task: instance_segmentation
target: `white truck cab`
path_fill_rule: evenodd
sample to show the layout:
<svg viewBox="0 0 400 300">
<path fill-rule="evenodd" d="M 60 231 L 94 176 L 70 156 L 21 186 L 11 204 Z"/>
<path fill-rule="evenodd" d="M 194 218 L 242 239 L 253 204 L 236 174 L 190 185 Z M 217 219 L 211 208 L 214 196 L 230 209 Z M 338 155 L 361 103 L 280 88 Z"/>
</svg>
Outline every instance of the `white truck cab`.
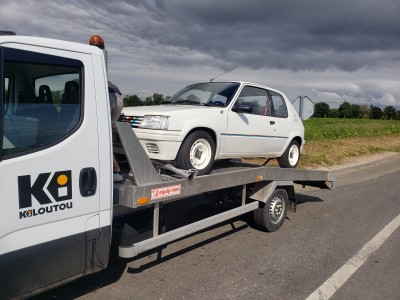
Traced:
<svg viewBox="0 0 400 300">
<path fill-rule="evenodd" d="M 42 38 L 5 35 L 0 37 L 0 86 L 1 90 L 0 109 L 0 189 L 1 193 L 0 210 L 0 293 L 6 297 L 23 293 L 57 281 L 86 274 L 107 267 L 111 230 L 112 182 L 111 129 L 105 61 L 102 51 L 98 47 Z"/>
</svg>

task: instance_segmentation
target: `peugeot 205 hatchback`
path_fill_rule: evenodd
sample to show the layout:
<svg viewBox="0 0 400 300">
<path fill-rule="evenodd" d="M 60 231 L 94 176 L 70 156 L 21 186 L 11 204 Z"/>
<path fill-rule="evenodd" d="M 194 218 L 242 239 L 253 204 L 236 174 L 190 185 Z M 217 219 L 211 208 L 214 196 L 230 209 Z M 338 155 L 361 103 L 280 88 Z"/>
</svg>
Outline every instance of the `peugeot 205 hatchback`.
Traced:
<svg viewBox="0 0 400 300">
<path fill-rule="evenodd" d="M 247 158 L 254 157 L 277 158 L 281 167 L 294 168 L 298 165 L 301 151 L 304 144 L 304 129 L 302 121 L 292 105 L 283 93 L 267 87 L 247 82 L 208 82 L 190 85 L 180 91 L 162 104 L 157 106 L 141 106 L 124 108 L 119 121 L 128 122 L 134 131 L 148 155 L 152 159 L 167 161 L 173 161 L 178 168 L 185 169 L 196 169 L 199 176 L 209 173 L 215 160 L 234 158 Z"/>
</svg>

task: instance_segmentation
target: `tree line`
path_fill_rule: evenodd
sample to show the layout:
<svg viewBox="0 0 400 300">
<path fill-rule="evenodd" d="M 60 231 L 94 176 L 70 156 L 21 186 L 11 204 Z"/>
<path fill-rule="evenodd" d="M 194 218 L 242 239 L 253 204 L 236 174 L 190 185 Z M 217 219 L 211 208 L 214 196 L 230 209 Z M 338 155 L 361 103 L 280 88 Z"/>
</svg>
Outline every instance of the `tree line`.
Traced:
<svg viewBox="0 0 400 300">
<path fill-rule="evenodd" d="M 346 101 L 344 101 L 339 107 L 338 109 L 332 109 L 326 102 L 320 102 L 315 104 L 315 111 L 313 117 L 318 118 L 348 118 L 377 119 L 400 120 L 400 110 L 396 110 L 394 106 L 387 106 L 382 109 L 379 107 L 371 105 L 364 105 L 352 104 Z M 164 96 L 163 94 L 155 93 L 153 95 L 149 96 L 143 101 L 136 95 L 127 96 L 123 98 L 124 106 L 135 106 L 158 105 L 170 98 L 169 96 Z"/>
<path fill-rule="evenodd" d="M 123 99 L 124 107 L 133 106 L 143 106 L 154 105 L 158 105 L 167 100 L 171 97 L 169 96 L 164 96 L 163 94 L 155 93 L 153 95 L 149 96 L 143 101 L 136 95 L 126 96 Z"/>
<path fill-rule="evenodd" d="M 324 102 L 320 102 L 315 104 L 315 111 L 313 117 L 320 118 L 342 118 L 377 119 L 400 120 L 400 110 L 396 110 L 394 106 L 387 106 L 382 109 L 379 107 L 371 105 L 364 105 L 352 104 L 346 101 L 344 101 L 339 107 L 338 109 L 331 109 L 328 104 Z"/>
</svg>

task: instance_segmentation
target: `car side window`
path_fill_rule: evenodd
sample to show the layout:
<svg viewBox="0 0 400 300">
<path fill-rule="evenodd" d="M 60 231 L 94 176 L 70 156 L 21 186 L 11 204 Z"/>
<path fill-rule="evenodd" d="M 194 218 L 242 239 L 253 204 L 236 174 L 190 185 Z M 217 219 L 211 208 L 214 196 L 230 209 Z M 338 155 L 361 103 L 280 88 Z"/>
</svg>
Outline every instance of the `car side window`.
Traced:
<svg viewBox="0 0 400 300">
<path fill-rule="evenodd" d="M 1 159 L 18 156 L 40 150 L 60 141 L 77 128 L 80 123 L 82 108 L 82 89 L 81 85 L 82 63 L 64 58 L 58 60 L 56 57 L 42 54 L 30 54 L 30 52 L 14 49 L 13 51 L 21 52 L 18 58 L 8 59 L 5 54 L 3 64 L 5 76 L 4 81 L 3 101 L 2 108 L 3 112 L 2 121 Z M 23 61 L 24 57 L 28 57 L 30 61 Z M 58 64 L 51 63 L 52 60 Z"/>
<path fill-rule="evenodd" d="M 270 103 L 268 95 L 266 90 L 260 88 L 249 86 L 245 86 L 242 90 L 237 101 L 234 106 L 236 108 L 243 107 L 247 107 L 246 112 L 252 114 L 257 115 L 270 116 L 271 109 L 270 108 Z"/>
<path fill-rule="evenodd" d="M 284 99 L 283 96 L 278 93 L 271 91 L 269 91 L 272 103 L 271 106 L 271 116 L 276 117 L 283 118 L 287 118 L 288 116 L 288 112 L 286 104 Z"/>
</svg>

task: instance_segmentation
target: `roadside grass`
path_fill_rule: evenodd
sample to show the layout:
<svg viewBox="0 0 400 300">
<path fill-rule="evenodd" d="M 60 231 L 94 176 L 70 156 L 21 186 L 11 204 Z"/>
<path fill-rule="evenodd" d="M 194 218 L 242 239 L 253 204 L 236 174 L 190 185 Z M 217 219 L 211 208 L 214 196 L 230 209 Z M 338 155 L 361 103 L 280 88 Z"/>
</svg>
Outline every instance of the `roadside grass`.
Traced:
<svg viewBox="0 0 400 300">
<path fill-rule="evenodd" d="M 300 161 L 299 168 L 306 168 L 327 167 L 343 163 L 348 162 L 357 157 L 379 153 L 388 152 L 400 152 L 400 134 L 394 134 L 389 136 L 373 137 L 360 137 L 337 140 L 328 140 L 306 141 Z"/>
<path fill-rule="evenodd" d="M 357 119 L 332 119 L 313 118 L 304 122 L 306 142 L 300 162 L 299 168 L 311 168 L 325 166 L 330 166 L 350 161 L 355 157 L 385 152 L 400 152 L 400 121 L 396 120 L 379 120 Z"/>
<path fill-rule="evenodd" d="M 305 137 L 306 141 L 298 168 L 310 168 L 327 167 L 344 163 L 350 162 L 355 158 L 379 153 L 390 152 L 400 152 L 400 120 L 393 120 L 341 119 L 327 118 L 313 118 L 304 122 L 305 130 Z M 263 159 L 250 159 L 253 163 L 262 164 L 265 160 Z M 273 160 L 268 164 L 274 167 L 278 165 L 277 160 Z"/>
</svg>

